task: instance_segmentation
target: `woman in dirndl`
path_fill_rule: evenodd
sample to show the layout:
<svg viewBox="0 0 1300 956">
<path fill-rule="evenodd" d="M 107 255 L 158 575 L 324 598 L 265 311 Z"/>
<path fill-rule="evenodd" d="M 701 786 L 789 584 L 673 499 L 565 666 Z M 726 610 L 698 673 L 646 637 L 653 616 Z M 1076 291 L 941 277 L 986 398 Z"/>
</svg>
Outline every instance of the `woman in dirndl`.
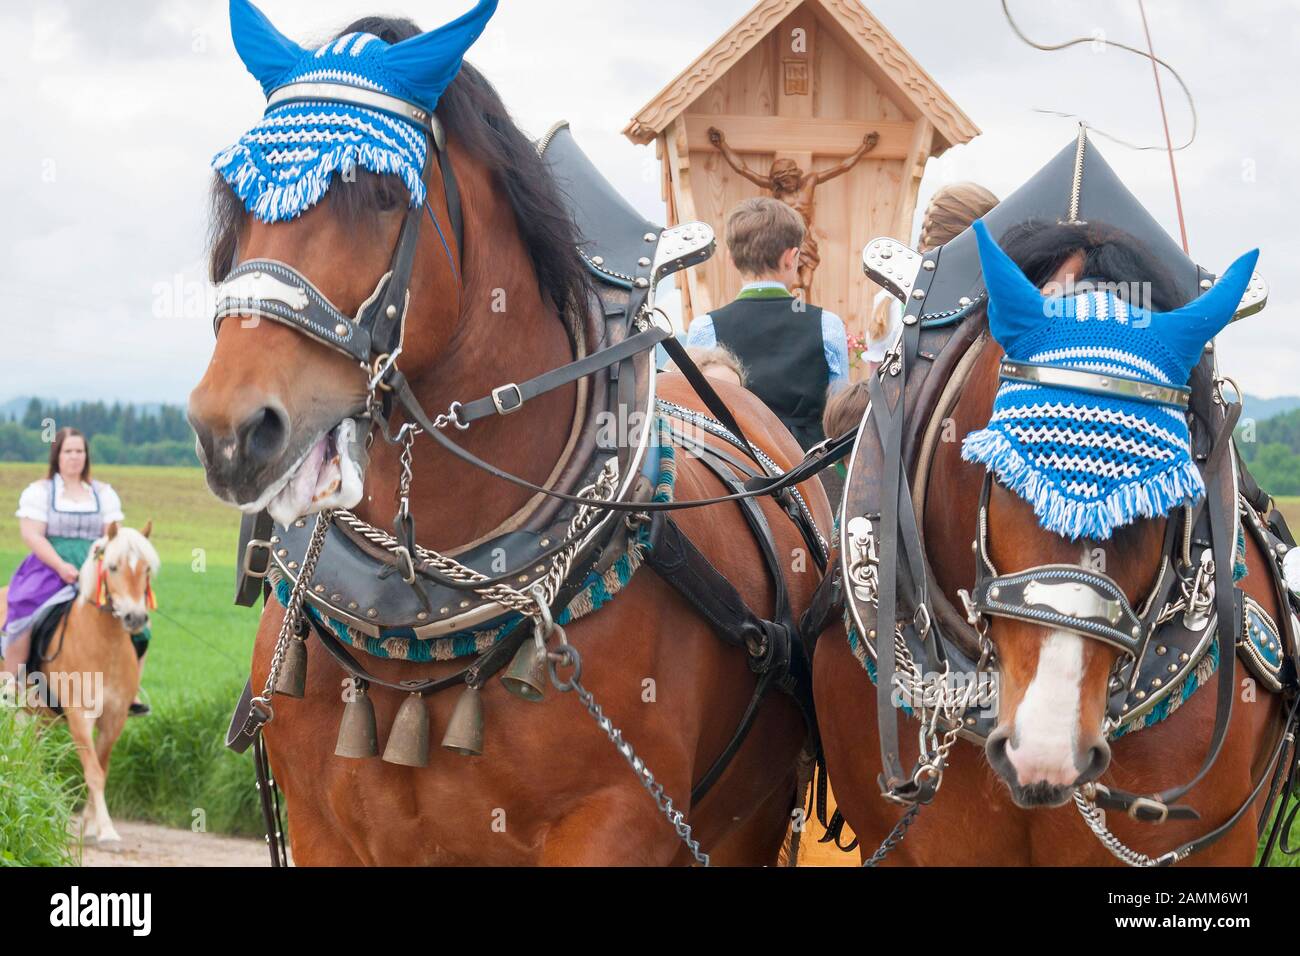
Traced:
<svg viewBox="0 0 1300 956">
<path fill-rule="evenodd" d="M 10 583 L 7 598 L 7 613 L 0 639 L 6 674 L 16 675 L 29 657 L 32 624 L 46 608 L 74 598 L 80 569 L 88 557 L 92 543 L 103 535 L 108 523 L 124 520 L 119 496 L 108 484 L 92 479 L 90 453 L 83 433 L 67 426 L 57 432 L 51 450 L 47 478 L 32 483 L 21 493 L 17 515 L 23 542 L 32 551 L 19 566 Z M 131 713 L 146 713 L 148 708 L 137 702 L 132 705 Z M 133 637 L 139 655 L 143 647 L 138 637 Z"/>
</svg>

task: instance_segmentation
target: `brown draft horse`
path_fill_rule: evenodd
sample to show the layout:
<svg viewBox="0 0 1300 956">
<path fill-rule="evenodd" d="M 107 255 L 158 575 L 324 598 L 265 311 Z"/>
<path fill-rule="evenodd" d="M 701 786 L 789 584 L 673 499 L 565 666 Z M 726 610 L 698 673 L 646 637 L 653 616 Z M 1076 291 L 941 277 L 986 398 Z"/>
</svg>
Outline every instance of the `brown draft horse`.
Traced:
<svg viewBox="0 0 1300 956">
<path fill-rule="evenodd" d="M 550 692 L 542 704 L 521 703 L 494 680 L 484 686 L 485 756 L 470 759 L 434 746 L 425 769 L 333 755 L 343 705 L 340 669 L 319 650 L 310 654 L 305 698 L 278 698 L 265 737 L 275 778 L 286 796 L 292 853 L 297 864 L 656 865 L 688 862 L 688 853 L 627 765 L 575 698 Z M 464 206 L 464 248 L 455 250 L 459 282 L 434 231 L 422 231 L 413 274 L 402 365 L 422 405 L 433 410 L 506 381 L 522 381 L 572 360 L 566 328 L 549 294 L 576 274 L 575 236 L 533 147 L 511 122 L 494 90 L 474 68 L 465 65 L 438 105 Z M 796 765 L 806 733 L 799 710 L 781 694 L 768 698 L 735 762 L 697 808 L 688 805 L 691 786 L 717 757 L 734 730 L 754 687 L 742 650 L 724 645 L 673 589 L 644 569 L 611 604 L 567 629 L 583 657 L 583 680 L 693 825 L 694 835 L 716 863 L 752 865 L 776 863 L 795 801 Z M 226 500 L 253 501 L 326 431 L 365 404 L 367 376 L 345 357 L 278 323 L 223 321 L 209 367 L 190 398 L 190 418 L 207 453 L 208 484 Z M 248 216 L 220 180 L 214 267 L 223 274 L 237 245 L 239 258 L 268 257 L 290 263 L 344 311 L 357 309 L 387 267 L 406 203 L 398 182 L 360 173 L 356 183 L 335 182 L 325 200 L 292 222 L 266 225 Z M 525 504 L 529 492 L 490 478 L 427 441 L 419 441 L 411 506 L 422 545 L 444 549 L 482 537 Z M 483 421 L 455 437 L 473 453 L 536 483 L 545 483 L 570 431 L 576 392 L 569 386 L 536 399 L 517 414 Z M 724 506 L 681 512 L 680 527 L 761 613 L 769 613 L 774 596 L 759 552 L 737 508 Z M 787 468 L 803 456 L 787 431 L 752 395 L 734 387 L 722 392 L 751 439 Z M 400 469 L 397 450 L 375 441 L 358 516 L 382 528 L 392 523 Z M 252 684 L 264 685 L 283 610 L 271 600 L 262 615 L 252 659 Z M 681 456 L 675 494 L 680 500 L 722 494 L 724 489 L 698 461 Z M 367 659 L 376 676 L 390 681 L 452 674 L 459 665 Z M 394 43 L 416 32 L 410 22 L 369 19 L 347 27 Z M 770 501 L 762 507 L 786 555 L 804 547 L 796 529 Z M 376 687 L 373 692 L 381 746 L 403 697 Z M 795 613 L 807 606 L 820 574 L 813 569 L 788 575 Z M 657 387 L 666 400 L 700 407 L 683 378 L 664 374 Z M 432 728 L 447 726 L 455 692 L 427 698 Z M 440 223 L 449 219 L 437 166 L 427 194 Z M 811 484 L 804 489 L 819 523 L 831 520 L 825 495 Z M 493 298 L 507 302 L 506 312 L 492 311 Z"/>
<path fill-rule="evenodd" d="M 1101 642 L 1083 639 L 1082 662 L 1067 663 L 1046 628 L 998 617 L 989 622 L 999 673 L 998 735 L 1031 727 L 1037 766 L 1019 765 L 1019 783 L 1069 793 L 1050 767 L 1086 768 L 1080 775 L 1135 793 L 1152 793 L 1188 781 L 1202 762 L 1215 718 L 1215 689 L 1203 686 L 1166 720 L 1108 743 L 1100 736 L 1110 670 L 1119 651 Z M 960 739 L 953 749 L 940 791 L 884 862 L 889 865 L 1119 865 L 1090 831 L 1072 804 L 1021 806 L 1011 797 L 1006 758 L 989 763 L 983 750 Z M 869 858 L 905 812 L 881 797 L 877 777 L 881 771 L 874 686 L 854 657 L 840 628 L 821 638 L 814 662 L 814 687 L 823 742 L 840 809 L 860 841 L 859 852 Z M 923 524 L 927 550 L 940 585 L 958 608 L 958 588 L 970 588 L 975 576 L 973 542 L 984 468 L 960 459 L 960 439 L 990 420 L 1003 351 L 985 332 L 973 347 L 980 351 L 951 414 L 954 440 L 940 440 L 929 475 Z M 1262 773 L 1282 724 L 1280 697 L 1259 689 L 1258 696 L 1240 693 L 1222 750 L 1213 770 L 1181 800 L 1196 809 L 1202 819 L 1135 822 L 1118 812 L 1107 813 L 1106 826 L 1129 847 L 1153 857 L 1216 828 L 1239 808 Z M 993 562 L 1001 574 L 1048 563 L 1078 564 L 1085 546 L 1042 530 L 1029 503 L 994 483 L 988 511 L 988 548 Z M 1105 569 L 1135 606 L 1151 589 L 1159 566 L 1165 520 L 1146 519 L 1120 529 L 1104 545 Z M 1256 828 L 1265 793 L 1224 837 L 1189 859 L 1195 865 L 1251 865 L 1256 853 Z M 1277 620 L 1282 612 L 1270 583 L 1269 560 L 1247 534 L 1247 577 L 1239 584 Z M 899 731 L 904 767 L 917 758 L 915 722 L 903 715 Z M 1077 253 L 1060 264 L 1053 280 L 1077 279 L 1083 256 Z M 1035 680 L 1050 692 L 1026 703 L 1026 691 Z M 1245 676 L 1233 652 L 1219 666 L 1237 666 L 1239 689 Z M 1118 281 L 1137 277 L 1106 276 Z"/>
<path fill-rule="evenodd" d="M 82 817 L 82 839 L 110 850 L 122 843 L 109 814 L 104 796 L 111 752 L 127 720 L 129 708 L 139 688 L 140 669 L 130 636 L 148 625 L 150 577 L 159 570 L 159 557 L 149 539 L 153 522 L 138 530 L 111 523 L 107 526 L 104 537 L 95 542 L 80 572 L 77 597 L 54 637 L 38 677 L 33 676 L 24 702 L 45 719 L 58 719 L 48 703 L 58 704 L 77 748 L 88 793 Z M 0 615 L 4 611 L 5 588 L 0 593 Z"/>
</svg>

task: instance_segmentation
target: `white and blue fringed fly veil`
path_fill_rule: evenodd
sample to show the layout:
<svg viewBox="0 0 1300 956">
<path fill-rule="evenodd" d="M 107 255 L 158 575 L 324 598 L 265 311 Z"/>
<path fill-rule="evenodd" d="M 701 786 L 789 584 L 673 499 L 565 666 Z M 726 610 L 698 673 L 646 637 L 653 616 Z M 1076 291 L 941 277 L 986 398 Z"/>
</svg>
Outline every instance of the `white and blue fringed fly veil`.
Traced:
<svg viewBox="0 0 1300 956">
<path fill-rule="evenodd" d="M 421 177 L 427 150 L 426 136 L 416 124 L 393 113 L 324 99 L 290 102 L 267 110 L 262 120 L 213 160 L 213 168 L 227 181 L 251 213 L 266 223 L 293 219 L 322 199 L 336 171 L 350 176 L 357 168 L 398 176 L 406 186 L 413 208 L 422 205 L 426 193 Z M 418 105 L 432 114 L 441 95 L 459 70 L 466 50 L 478 38 L 497 6 L 497 0 L 479 0 L 475 8 L 442 27 L 391 45 L 369 33 L 350 33 L 313 50 L 304 49 L 280 33 L 249 0 L 230 0 L 231 30 L 237 52 L 268 97 L 278 88 L 294 83 L 338 84 L 377 92 Z"/>
<path fill-rule="evenodd" d="M 1136 520 L 1164 515 L 1185 501 L 1198 501 L 1206 489 L 1190 452 L 1188 426 L 1183 410 L 1171 404 L 1097 394 L 1027 382 L 1004 380 L 997 391 L 989 425 L 963 439 L 962 458 L 985 465 L 1004 486 L 1029 502 L 1043 528 L 1069 538 L 1108 539 L 1117 528 Z M 1110 291 L 1088 291 L 1065 297 L 1045 298 L 1001 249 L 981 221 L 975 224 L 988 303 L 989 330 L 1010 359 L 1130 378 L 1163 386 L 1184 387 L 1205 346 L 1230 320 L 1251 277 L 1259 250 L 1242 255 L 1212 288 L 1187 305 L 1166 313 L 1145 310 Z"/>
</svg>

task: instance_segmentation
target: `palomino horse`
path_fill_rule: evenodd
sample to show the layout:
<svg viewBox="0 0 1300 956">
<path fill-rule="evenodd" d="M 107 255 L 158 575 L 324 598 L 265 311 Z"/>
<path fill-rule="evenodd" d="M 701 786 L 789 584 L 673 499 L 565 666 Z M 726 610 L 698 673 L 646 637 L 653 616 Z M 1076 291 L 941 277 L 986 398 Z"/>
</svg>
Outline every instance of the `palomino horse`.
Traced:
<svg viewBox="0 0 1300 956">
<path fill-rule="evenodd" d="M 1053 627 L 1041 617 L 985 616 L 987 651 L 998 678 L 996 720 L 985 726 L 986 748 L 953 736 L 939 791 L 914 814 L 881 797 L 885 766 L 878 740 L 877 694 L 843 635 L 825 635 L 816 650 L 814 681 L 825 751 L 841 812 L 860 840 L 864 860 L 893 832 L 885 863 L 920 865 L 1082 865 L 1175 862 L 1184 854 L 1167 854 L 1231 823 L 1191 859 L 1198 864 L 1249 865 L 1256 854 L 1257 828 L 1283 744 L 1282 696 L 1267 692 L 1238 659 L 1241 631 L 1229 628 L 1220 673 L 1209 677 L 1211 658 L 1196 666 L 1199 680 L 1236 696 L 1217 757 L 1199 780 L 1194 777 L 1214 739 L 1219 710 L 1215 687 L 1190 685 L 1185 699 L 1176 689 L 1164 719 L 1107 738 L 1121 684 L 1112 682 L 1122 650 L 1074 631 L 1070 614 L 1085 614 L 1079 598 L 1100 580 L 1085 570 L 1071 579 L 1077 584 L 1047 585 L 1019 604 L 1055 604 L 1070 628 Z M 984 553 L 1004 585 L 1017 570 L 1052 568 L 1101 569 L 1137 612 L 1165 574 L 1166 528 L 1178 516 L 1140 518 L 1103 536 L 1070 538 L 1044 529 L 1033 505 L 995 480 L 987 494 L 986 531 L 979 527 L 985 466 L 962 460 L 961 437 L 986 427 L 1001 381 L 1021 372 L 1003 363 L 1003 346 L 979 330 L 970 333 L 961 385 L 938 413 L 949 436 L 934 443 L 920 524 L 935 583 L 953 607 L 962 607 L 961 589 L 977 590 L 967 615 L 993 604 L 988 592 L 971 588 Z M 1026 298 L 1077 281 L 1148 282 L 1158 308 L 1177 303 L 1156 262 L 1129 236 L 1108 230 L 1089 215 L 1092 225 L 1025 226 L 1016 260 L 1029 262 Z M 1195 780 L 1180 802 L 1200 814 L 1197 820 L 1143 798 L 1129 814 L 1112 808 L 1101 824 L 1131 852 L 1107 848 L 1086 829 L 1069 800 L 1077 794 L 1151 794 Z M 1246 533 L 1242 589 L 1286 633 L 1290 611 L 1274 585 L 1273 559 L 1252 533 Z M 1147 692 L 1187 676 L 1187 657 L 1166 651 L 1158 632 L 1145 651 L 1158 666 L 1123 707 L 1140 705 Z M 1168 327 L 1171 340 L 1186 335 L 1189 368 L 1216 327 L 1191 342 L 1199 317 L 1180 309 Z M 1250 271 L 1239 263 L 1224 279 L 1217 328 L 1228 321 Z M 902 714 L 901 767 L 913 766 L 921 751 L 913 719 Z M 985 245 L 980 245 L 990 302 L 996 301 Z M 1263 524 L 1250 505 L 1243 505 L 1245 531 Z M 1229 532 L 1238 485 L 1230 479 Z M 1231 542 L 1218 555 L 1232 566 Z M 1054 229 L 1052 250 L 1039 246 Z"/>
<path fill-rule="evenodd" d="M 104 537 L 96 541 L 80 571 L 78 594 L 63 621 L 59 623 L 29 680 L 25 703 L 45 718 L 65 718 L 81 759 L 88 796 L 83 813 L 82 838 L 110 848 L 121 843 L 110 816 L 104 796 L 111 752 L 127 720 L 129 708 L 139 688 L 139 662 L 130 636 L 147 627 L 152 600 L 151 577 L 160 567 L 159 557 L 149 538 L 153 522 L 138 530 L 109 523 Z"/>
<path fill-rule="evenodd" d="M 424 767 L 335 757 L 335 734 L 344 713 L 338 664 L 313 649 L 301 700 L 278 697 L 264 735 L 276 782 L 285 794 L 293 856 L 298 864 L 662 865 L 690 860 L 673 828 L 582 705 L 552 694 L 539 704 L 520 703 L 493 680 L 480 690 L 486 719 L 481 757 L 471 759 L 435 746 Z M 486 393 L 499 381 L 521 382 L 572 360 L 572 330 L 556 305 L 584 300 L 574 227 L 534 146 L 517 129 L 486 79 L 464 64 L 437 104 L 447 141 L 428 183 L 429 210 L 449 245 L 427 228 L 416 246 L 401 363 L 412 390 L 425 408 L 446 408 L 455 398 Z M 695 836 L 719 864 L 775 863 L 796 798 L 796 766 L 806 730 L 798 708 L 779 695 L 765 701 L 734 761 L 697 807 L 686 796 L 727 743 L 754 690 L 742 650 L 722 644 L 680 595 L 654 574 L 642 569 L 607 607 L 566 627 L 589 687 L 679 809 L 688 812 Z M 304 453 L 368 405 L 367 374 L 353 361 L 277 321 L 223 320 L 209 368 L 191 396 L 190 413 L 212 491 L 233 504 L 263 506 L 275 493 L 297 495 L 289 517 L 319 508 L 339 487 L 297 465 Z M 291 221 L 271 224 L 255 219 L 219 180 L 213 269 L 219 280 L 238 259 L 278 259 L 306 277 L 345 314 L 355 315 L 389 265 L 407 202 L 399 180 L 362 173 L 353 184 L 338 176 L 324 200 Z M 461 459 L 423 441 L 416 448 L 408 505 L 424 547 L 449 548 L 486 537 L 531 500 L 532 492 L 489 478 Z M 538 485 L 547 482 L 573 431 L 574 385 L 539 394 L 514 415 L 487 417 L 454 436 L 464 448 Z M 770 606 L 774 588 L 738 511 L 728 506 L 682 512 L 679 526 L 754 608 Z M 374 526 L 391 527 L 402 471 L 399 446 L 374 441 L 356 515 Z M 788 431 L 748 392 L 733 387 L 722 392 L 751 439 L 785 469 L 803 457 Z M 267 678 L 285 609 L 268 599 L 252 656 L 252 686 L 260 689 Z M 455 662 L 366 658 L 372 674 L 390 682 L 454 675 Z M 693 457 L 678 457 L 677 499 L 715 496 L 729 491 Z M 419 33 L 409 21 L 372 18 L 354 23 L 340 34 L 372 34 L 394 45 Z M 405 695 L 374 686 L 371 692 L 380 739 L 392 728 Z M 454 167 L 463 219 L 463 246 L 453 242 L 442 163 Z M 783 556 L 804 546 L 778 507 L 762 504 Z M 812 568 L 789 574 L 791 605 L 805 608 L 820 577 Z M 700 408 L 684 379 L 667 374 L 659 378 L 659 398 Z M 425 697 L 432 727 L 451 723 L 455 694 Z M 829 520 L 829 508 L 819 488 L 806 489 L 818 522 Z"/>
</svg>

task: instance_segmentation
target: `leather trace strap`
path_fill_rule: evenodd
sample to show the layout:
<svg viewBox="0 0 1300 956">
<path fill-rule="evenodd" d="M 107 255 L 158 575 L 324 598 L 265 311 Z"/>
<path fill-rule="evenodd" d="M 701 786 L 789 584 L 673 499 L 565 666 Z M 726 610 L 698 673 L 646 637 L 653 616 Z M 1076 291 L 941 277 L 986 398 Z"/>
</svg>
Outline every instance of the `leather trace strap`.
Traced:
<svg viewBox="0 0 1300 956">
<path fill-rule="evenodd" d="M 935 273 L 931 270 L 921 273 L 904 318 L 897 375 L 897 406 L 891 407 L 879 375 L 869 376 L 870 416 L 879 435 L 882 451 L 882 517 L 880 529 L 876 628 L 877 712 L 882 770 L 879 782 L 884 797 L 905 804 L 927 803 L 933 798 L 941 777 L 918 763 L 909 774 L 901 766 L 897 707 L 894 698 L 897 663 L 894 637 L 900 610 L 900 583 L 908 589 L 906 605 L 916 609 L 915 622 L 905 626 L 913 628 L 925 648 L 927 670 L 937 670 L 941 663 L 940 652 L 927 612 L 923 550 L 907 478 L 902 445 L 905 416 L 906 380 L 910 365 L 917 360 L 920 334 L 919 306 Z M 907 568 L 907 576 L 900 575 L 900 568 Z"/>
<path fill-rule="evenodd" d="M 1231 470 L 1235 465 L 1231 452 L 1232 432 L 1241 411 L 1241 404 L 1234 403 L 1226 406 L 1224 421 L 1218 429 L 1205 466 L 1206 495 L 1196 508 L 1208 510 L 1214 562 L 1216 637 L 1219 658 L 1215 722 L 1207 752 L 1199 770 L 1186 784 L 1145 796 L 1108 788 L 1098 788 L 1096 803 L 1102 808 L 1122 810 L 1135 819 L 1156 822 L 1172 817 L 1195 818 L 1199 816 L 1192 808 L 1172 806 L 1203 779 L 1216 762 L 1224 744 L 1231 719 L 1236 688 L 1235 672 L 1236 654 L 1236 612 L 1232 571 L 1236 546 L 1232 513 L 1227 509 L 1237 507 Z"/>
<path fill-rule="evenodd" d="M 816 724 L 811 695 L 811 668 L 802 644 L 797 641 L 785 577 L 770 526 L 757 502 L 747 497 L 738 501 L 773 582 L 775 601 L 770 619 L 751 610 L 735 587 L 680 530 L 669 515 L 655 514 L 645 563 L 677 590 L 714 629 L 723 642 L 744 647 L 757 678 L 751 697 L 729 742 L 692 789 L 692 803 L 698 803 L 721 776 L 743 744 L 768 690 L 775 684 L 790 692 L 800 706 L 810 733 L 815 733 Z M 687 446 L 728 486 L 739 487 L 740 480 L 727 461 L 703 444 L 693 443 Z"/>
<path fill-rule="evenodd" d="M 674 337 L 670 336 L 662 342 L 665 350 L 711 413 L 743 443 L 743 448 L 763 473 L 768 473 L 761 459 L 727 405 L 716 392 L 712 385 L 687 352 L 684 346 Z"/>
<path fill-rule="evenodd" d="M 489 396 L 459 404 L 456 410 L 456 422 L 462 426 L 492 415 L 507 415 L 518 411 L 528 400 L 573 382 L 653 348 L 671 335 L 666 329 L 655 327 L 637 333 L 612 346 L 602 349 L 521 383 L 510 383 L 494 388 Z"/>
<path fill-rule="evenodd" d="M 639 513 L 680 510 L 774 494 L 808 479 L 848 454 L 852 447 L 852 434 L 847 434 L 833 443 L 834 453 L 819 449 L 809 453 L 792 471 L 764 479 L 757 488 L 709 498 L 677 500 L 669 502 L 629 502 L 605 501 L 600 504 L 601 509 Z M 413 394 L 405 377 L 395 370 L 390 381 L 397 399 L 409 416 L 437 442 L 455 456 L 494 476 L 539 494 L 578 504 L 591 504 L 590 500 L 542 486 L 491 464 L 453 441 L 444 433 L 443 426 L 427 415 Z"/>
</svg>

